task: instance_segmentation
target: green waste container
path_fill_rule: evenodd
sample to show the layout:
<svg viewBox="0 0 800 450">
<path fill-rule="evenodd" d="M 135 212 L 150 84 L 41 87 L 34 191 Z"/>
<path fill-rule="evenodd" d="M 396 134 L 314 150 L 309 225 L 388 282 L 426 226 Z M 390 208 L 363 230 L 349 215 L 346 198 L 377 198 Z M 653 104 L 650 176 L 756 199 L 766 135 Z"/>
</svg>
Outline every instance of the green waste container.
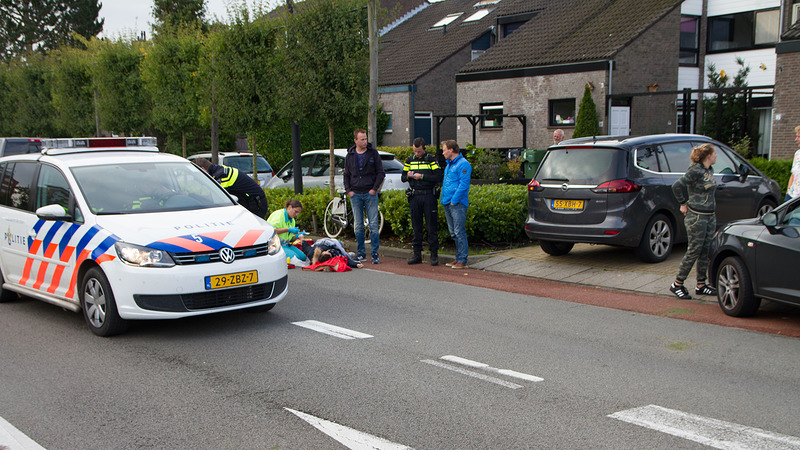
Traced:
<svg viewBox="0 0 800 450">
<path fill-rule="evenodd" d="M 543 158 L 547 151 L 546 149 L 526 149 L 521 154 L 523 170 L 526 178 L 532 179 L 534 176 Z"/>
</svg>

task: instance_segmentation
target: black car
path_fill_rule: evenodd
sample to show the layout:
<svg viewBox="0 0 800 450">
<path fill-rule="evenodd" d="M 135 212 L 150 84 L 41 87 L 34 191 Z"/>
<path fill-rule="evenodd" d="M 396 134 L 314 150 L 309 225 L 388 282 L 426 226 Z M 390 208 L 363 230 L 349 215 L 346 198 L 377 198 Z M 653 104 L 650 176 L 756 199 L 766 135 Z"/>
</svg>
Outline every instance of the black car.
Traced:
<svg viewBox="0 0 800 450">
<path fill-rule="evenodd" d="M 762 298 L 800 306 L 800 282 L 797 277 L 800 260 L 800 198 L 795 198 L 766 214 L 760 219 L 751 219 L 732 222 L 718 231 L 712 243 L 709 272 L 711 284 L 717 286 L 719 304 L 723 311 L 730 316 L 744 317 L 756 314 Z"/>
<path fill-rule="evenodd" d="M 671 189 L 672 184 L 684 174 L 690 164 L 690 155 L 693 147 L 709 142 L 717 148 L 717 160 L 713 167 L 717 186 L 716 197 L 717 205 L 716 214 L 718 226 L 741 218 L 758 217 L 774 208 L 782 197 L 778 184 L 760 172 L 747 161 L 725 145 L 705 136 L 684 134 L 661 134 L 637 137 L 599 137 L 568 140 L 549 148 L 534 177 L 528 185 L 528 217 L 525 227 L 528 236 L 538 241 L 543 250 L 552 255 L 568 254 L 575 243 L 597 243 L 634 248 L 640 259 L 647 262 L 660 262 L 668 257 L 674 244 L 687 241 L 680 207 Z"/>
</svg>

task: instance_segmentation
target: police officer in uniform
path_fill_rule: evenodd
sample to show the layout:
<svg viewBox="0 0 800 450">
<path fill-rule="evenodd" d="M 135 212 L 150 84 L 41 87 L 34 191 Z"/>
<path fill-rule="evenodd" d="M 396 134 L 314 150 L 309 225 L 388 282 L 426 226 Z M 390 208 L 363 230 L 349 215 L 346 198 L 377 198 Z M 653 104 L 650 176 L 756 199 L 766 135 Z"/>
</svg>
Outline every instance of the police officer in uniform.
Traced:
<svg viewBox="0 0 800 450">
<path fill-rule="evenodd" d="M 260 218 L 264 219 L 268 211 L 268 202 L 265 194 L 259 184 L 247 175 L 240 174 L 239 170 L 228 166 L 212 164 L 209 160 L 202 158 L 197 158 L 194 163 L 218 181 L 223 188 L 229 193 L 237 197 L 238 203 Z"/>
<path fill-rule="evenodd" d="M 430 264 L 434 266 L 438 265 L 438 250 L 439 246 L 437 226 L 438 216 L 438 186 L 443 180 L 443 171 L 437 162 L 436 157 L 426 152 L 424 138 L 418 137 L 413 142 L 414 155 L 410 156 L 405 162 L 401 179 L 408 182 L 410 187 L 406 193 L 409 199 L 411 220 L 413 231 L 412 247 L 414 254 L 407 262 L 411 264 L 418 264 L 422 262 L 423 225 L 423 217 L 427 227 L 428 241 L 430 252 Z"/>
</svg>

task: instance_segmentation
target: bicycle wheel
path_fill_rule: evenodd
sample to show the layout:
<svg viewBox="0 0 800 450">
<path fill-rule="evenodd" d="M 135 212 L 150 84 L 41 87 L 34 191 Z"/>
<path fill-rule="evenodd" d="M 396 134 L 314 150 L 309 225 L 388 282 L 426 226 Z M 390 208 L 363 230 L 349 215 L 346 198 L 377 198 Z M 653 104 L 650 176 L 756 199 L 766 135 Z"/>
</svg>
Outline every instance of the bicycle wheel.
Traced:
<svg viewBox="0 0 800 450">
<path fill-rule="evenodd" d="M 369 220 L 365 214 L 364 218 L 364 222 L 365 238 L 366 241 L 370 240 L 370 235 Z M 379 236 L 382 231 L 384 224 L 384 217 L 382 211 L 379 210 Z"/>
<path fill-rule="evenodd" d="M 328 204 L 325 211 L 323 223 L 326 235 L 331 238 L 336 238 L 340 235 L 347 224 L 346 213 L 341 213 L 342 210 L 346 211 L 346 204 L 343 209 L 341 203 L 344 199 L 338 197 L 331 200 Z"/>
</svg>

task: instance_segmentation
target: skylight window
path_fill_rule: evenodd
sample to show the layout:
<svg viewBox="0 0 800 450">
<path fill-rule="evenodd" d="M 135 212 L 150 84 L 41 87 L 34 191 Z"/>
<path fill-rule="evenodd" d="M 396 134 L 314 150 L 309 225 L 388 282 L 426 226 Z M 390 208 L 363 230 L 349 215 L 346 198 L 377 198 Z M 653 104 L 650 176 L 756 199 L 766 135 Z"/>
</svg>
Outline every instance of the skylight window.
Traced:
<svg viewBox="0 0 800 450">
<path fill-rule="evenodd" d="M 476 8 L 490 5 L 495 4 L 500 2 L 500 0 L 480 0 L 473 6 Z"/>
<path fill-rule="evenodd" d="M 479 20 L 483 18 L 489 14 L 489 9 L 480 9 L 464 20 L 463 23 L 474 22 Z"/>
<path fill-rule="evenodd" d="M 445 26 L 450 24 L 451 23 L 463 14 L 462 12 L 458 12 L 458 13 L 449 14 L 444 18 L 434 24 L 432 28 L 436 28 Z"/>
</svg>

